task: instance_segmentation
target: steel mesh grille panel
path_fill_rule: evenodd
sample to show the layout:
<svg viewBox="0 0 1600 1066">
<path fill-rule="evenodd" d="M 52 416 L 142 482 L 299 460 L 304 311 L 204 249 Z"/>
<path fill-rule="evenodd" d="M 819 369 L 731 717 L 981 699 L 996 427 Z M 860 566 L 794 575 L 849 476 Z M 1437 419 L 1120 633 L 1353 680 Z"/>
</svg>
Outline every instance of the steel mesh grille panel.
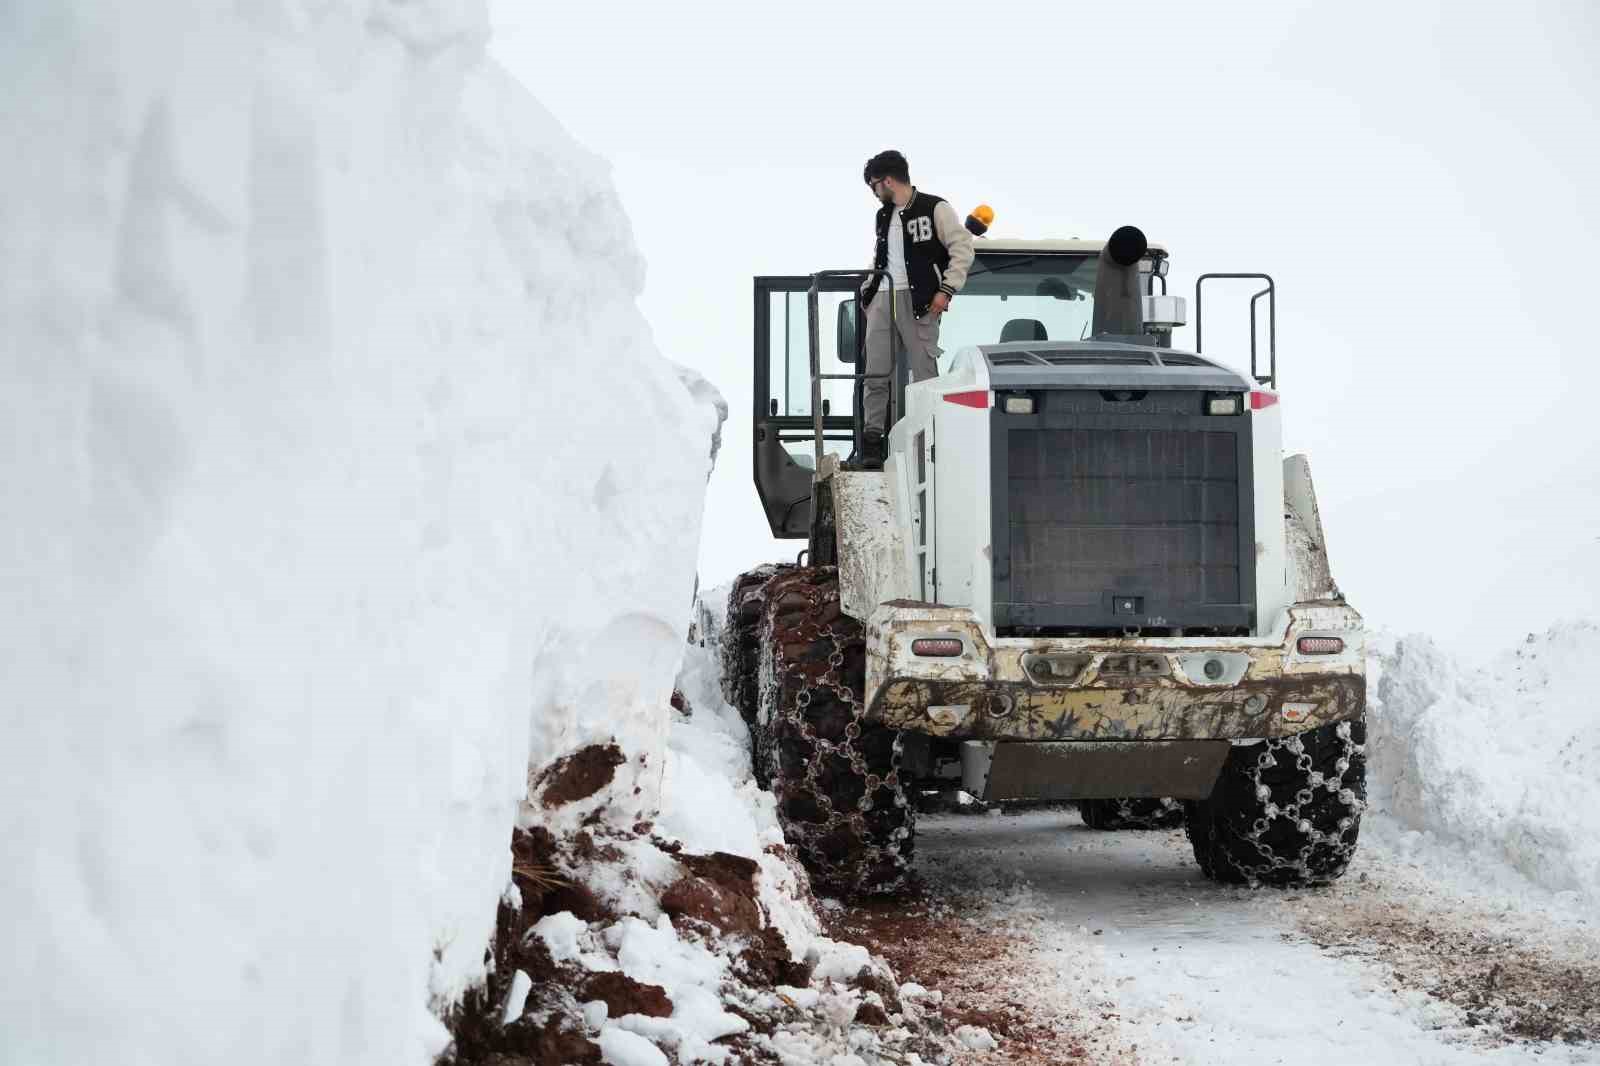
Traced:
<svg viewBox="0 0 1600 1066">
<path fill-rule="evenodd" d="M 1011 597 L 1013 602 L 1098 607 L 1112 594 L 1135 594 L 1167 607 L 1240 602 L 1239 477 L 1235 435 L 1227 432 L 1150 429 L 1028 429 L 1009 432 L 1007 505 L 1011 552 Z"/>
</svg>

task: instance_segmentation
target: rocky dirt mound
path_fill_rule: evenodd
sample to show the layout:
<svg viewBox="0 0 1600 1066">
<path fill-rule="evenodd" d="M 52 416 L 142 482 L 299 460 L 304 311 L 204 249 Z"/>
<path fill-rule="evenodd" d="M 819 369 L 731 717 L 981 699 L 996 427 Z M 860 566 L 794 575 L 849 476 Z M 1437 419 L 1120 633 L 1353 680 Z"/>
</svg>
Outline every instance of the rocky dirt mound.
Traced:
<svg viewBox="0 0 1600 1066">
<path fill-rule="evenodd" d="M 448 1019 L 455 1043 L 440 1063 L 456 1066 L 613 1063 L 806 1063 L 854 1053 L 862 1063 L 950 1063 L 977 1031 L 957 1031 L 979 1016 L 948 1015 L 914 986 L 900 987 L 890 967 L 858 946 L 827 941 L 798 958 L 781 932 L 768 923 L 759 888 L 760 865 L 729 853 L 692 854 L 641 824 L 625 834 L 594 825 L 560 842 L 545 828 L 518 829 L 512 841 L 514 888 L 500 905 L 489 979 Z M 615 885 L 660 885 L 657 911 L 617 909 Z"/>
<path fill-rule="evenodd" d="M 953 1017 L 915 986 L 901 987 L 891 966 L 865 948 L 825 936 L 804 871 L 781 835 L 771 794 L 758 788 L 750 773 L 748 732 L 737 711 L 722 698 L 714 653 L 691 645 L 674 696 L 660 812 L 649 821 L 622 818 L 625 755 L 610 744 L 597 744 L 569 753 L 534 776 L 521 827 L 512 835 L 512 883 L 499 905 L 496 940 L 486 964 L 490 976 L 447 1019 L 454 1041 L 441 1062 L 450 1066 L 611 1063 L 620 1066 L 660 1066 L 667 1063 L 902 1064 L 954 1063 L 994 1040 L 966 1017 Z"/>
</svg>

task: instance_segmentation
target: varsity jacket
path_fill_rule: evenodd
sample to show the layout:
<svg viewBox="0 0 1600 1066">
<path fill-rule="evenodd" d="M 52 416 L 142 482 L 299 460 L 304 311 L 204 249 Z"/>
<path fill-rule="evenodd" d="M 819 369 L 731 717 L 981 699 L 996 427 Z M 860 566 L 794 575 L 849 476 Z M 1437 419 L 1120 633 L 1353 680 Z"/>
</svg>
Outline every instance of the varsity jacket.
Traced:
<svg viewBox="0 0 1600 1066">
<path fill-rule="evenodd" d="M 900 214 L 913 312 L 918 319 L 926 314 L 936 292 L 942 291 L 953 298 L 965 282 L 973 257 L 972 235 L 959 220 L 953 207 L 941 198 L 914 190 L 913 197 Z M 876 241 L 873 260 L 874 269 L 885 270 L 888 260 L 888 234 L 898 209 L 890 203 L 880 208 L 876 217 Z M 869 280 L 862 292 L 862 307 L 869 306 L 883 279 L 875 276 Z"/>
</svg>

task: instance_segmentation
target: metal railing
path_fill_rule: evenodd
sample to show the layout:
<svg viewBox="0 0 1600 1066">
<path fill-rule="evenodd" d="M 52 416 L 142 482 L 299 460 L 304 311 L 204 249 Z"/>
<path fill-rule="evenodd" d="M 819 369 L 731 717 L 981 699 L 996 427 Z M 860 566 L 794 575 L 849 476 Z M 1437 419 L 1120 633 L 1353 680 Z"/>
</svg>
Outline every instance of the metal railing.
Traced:
<svg viewBox="0 0 1600 1066">
<path fill-rule="evenodd" d="M 1198 355 L 1202 352 L 1203 338 L 1202 326 L 1203 320 L 1202 286 L 1205 281 L 1216 279 L 1251 279 L 1264 281 L 1267 285 L 1250 298 L 1250 353 L 1252 378 L 1259 384 L 1265 384 L 1272 388 L 1277 389 L 1275 322 L 1275 283 L 1269 274 L 1248 273 L 1208 273 L 1198 276 L 1195 285 L 1195 350 Z M 1268 298 L 1268 373 L 1264 376 L 1259 373 L 1257 333 L 1257 303 L 1263 296 Z"/>
<path fill-rule="evenodd" d="M 852 448 L 858 453 L 861 447 L 864 425 L 863 397 L 865 384 L 868 380 L 889 379 L 897 382 L 901 367 L 899 335 L 895 318 L 894 283 L 887 270 L 822 270 L 811 275 L 812 282 L 807 294 L 809 355 L 811 379 L 811 408 L 815 441 L 814 469 L 820 470 L 825 450 L 822 397 L 822 382 L 832 380 L 849 380 L 854 383 L 853 406 Z M 864 340 L 863 311 L 859 296 L 860 284 L 855 285 L 855 347 L 853 363 L 859 372 L 848 374 L 822 373 L 821 364 L 819 297 L 824 279 L 849 278 L 863 282 L 872 277 L 879 277 L 884 282 L 890 317 L 891 368 L 885 373 L 871 374 L 862 369 Z M 900 389 L 891 388 L 884 430 L 894 425 L 902 399 Z"/>
</svg>

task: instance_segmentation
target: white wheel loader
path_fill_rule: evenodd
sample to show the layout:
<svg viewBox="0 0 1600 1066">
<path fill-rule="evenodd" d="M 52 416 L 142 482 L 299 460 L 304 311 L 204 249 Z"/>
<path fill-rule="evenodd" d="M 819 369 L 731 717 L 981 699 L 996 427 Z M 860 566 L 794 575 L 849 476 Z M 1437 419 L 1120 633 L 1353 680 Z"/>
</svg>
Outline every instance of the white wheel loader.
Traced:
<svg viewBox="0 0 1600 1066">
<path fill-rule="evenodd" d="M 752 728 L 758 777 L 775 792 L 787 835 L 821 888 L 846 894 L 895 891 L 907 877 L 919 794 L 958 788 L 985 802 L 1077 801 L 1088 825 L 1105 828 L 1184 823 L 1201 870 L 1220 882 L 1302 885 L 1338 878 L 1352 858 L 1365 799 L 1364 624 L 1332 582 L 1307 460 L 1282 456 L 1275 345 L 1275 287 L 1266 275 L 1202 275 L 1195 289 L 1196 353 L 1170 347 L 1187 302 L 1165 292 L 1167 253 L 1127 226 L 1105 241 L 979 241 L 968 284 L 943 319 L 940 375 L 912 384 L 897 372 L 887 461 L 882 472 L 844 470 L 839 457 L 859 443 L 860 270 L 755 279 L 755 483 L 774 535 L 809 541 L 797 564 L 762 567 L 735 582 L 724 639 L 725 688 Z M 1249 377 L 1202 355 L 1202 285 L 1215 277 L 1254 278 Z M 1257 353 L 1258 304 L 1265 298 L 1268 349 Z"/>
</svg>

